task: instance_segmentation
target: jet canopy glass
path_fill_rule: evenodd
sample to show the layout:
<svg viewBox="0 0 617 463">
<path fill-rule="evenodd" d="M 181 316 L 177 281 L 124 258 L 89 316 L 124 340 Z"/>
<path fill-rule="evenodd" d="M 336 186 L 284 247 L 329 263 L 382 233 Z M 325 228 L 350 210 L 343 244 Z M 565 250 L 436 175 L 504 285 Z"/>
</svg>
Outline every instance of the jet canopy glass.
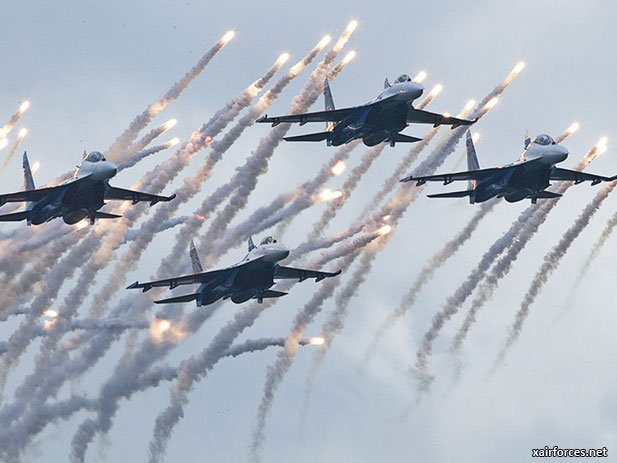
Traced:
<svg viewBox="0 0 617 463">
<path fill-rule="evenodd" d="M 408 75 L 404 74 L 400 76 L 394 81 L 394 83 L 398 83 L 409 82 L 412 80 Z"/>
<path fill-rule="evenodd" d="M 555 143 L 554 139 L 550 136 L 546 134 L 541 134 L 536 137 L 533 142 L 542 146 L 547 146 Z"/>
<path fill-rule="evenodd" d="M 94 152 L 90 152 L 86 157 L 85 160 L 91 162 L 96 162 L 103 161 L 106 159 L 105 158 L 102 153 L 101 153 L 97 151 L 92 151 Z"/>
<path fill-rule="evenodd" d="M 271 236 L 267 236 L 261 241 L 260 245 L 270 244 L 278 242 Z"/>
</svg>

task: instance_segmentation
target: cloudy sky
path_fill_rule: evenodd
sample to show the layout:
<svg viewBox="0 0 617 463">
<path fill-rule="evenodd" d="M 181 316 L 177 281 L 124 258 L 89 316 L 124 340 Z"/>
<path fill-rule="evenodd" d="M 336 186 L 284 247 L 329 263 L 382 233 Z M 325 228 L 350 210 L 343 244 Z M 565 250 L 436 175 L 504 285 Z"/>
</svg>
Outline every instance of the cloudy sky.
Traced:
<svg viewBox="0 0 617 463">
<path fill-rule="evenodd" d="M 16 126 L 30 130 L 20 146 L 42 165 L 35 178 L 39 186 L 75 166 L 84 150 L 106 150 L 137 114 L 165 93 L 230 28 L 237 34 L 181 96 L 155 118 L 152 127 L 175 116 L 179 124 L 160 139 L 176 136 L 183 140 L 267 69 L 283 51 L 291 53 L 290 64 L 302 58 L 325 34 L 340 35 L 352 18 L 359 24 L 342 54 L 353 49 L 358 55 L 330 85 L 337 107 L 367 102 L 381 90 L 384 79 L 427 70 L 426 89 L 440 82 L 445 88 L 428 109 L 456 113 L 471 98 L 482 99 L 523 59 L 527 65 L 502 96 L 497 106 L 472 129 L 481 135 L 476 147 L 482 168 L 512 162 L 521 154 L 524 132 L 559 134 L 576 120 L 582 127 L 564 143 L 571 155 L 562 165 L 571 169 L 601 136 L 608 136 L 608 151 L 589 167 L 590 172 L 612 176 L 617 170 L 613 148 L 615 95 L 614 25 L 615 5 L 608 1 L 477 2 L 210 2 L 206 1 L 12 2 L 3 6 L 0 78 L 0 116 L 7 120 L 26 97 L 33 104 Z M 264 461 L 478 461 L 530 461 L 531 449 L 557 445 L 563 448 L 602 448 L 617 452 L 615 381 L 615 311 L 614 240 L 609 239 L 582 282 L 578 273 L 615 208 L 615 198 L 609 197 L 569 250 L 533 305 L 519 340 L 493 375 L 488 374 L 523 298 L 544 257 L 602 186 L 579 185 L 570 189 L 520 255 L 481 313 L 462 349 L 462 374 L 456 379 L 456 361 L 447 351 L 466 310 L 453 317 L 436 340 L 429 366 L 435 377 L 430 392 L 417 401 L 418 382 L 412 367 L 419 344 L 432 319 L 489 248 L 530 203 L 498 203 L 467 242 L 434 276 L 407 315 L 381 340 L 376 354 L 367 365 L 361 360 L 380 322 L 393 310 L 427 261 L 470 220 L 479 207 L 462 200 L 430 200 L 424 195 L 445 189 L 436 184 L 427 186 L 394 230 L 389 244 L 378 255 L 367 278 L 353 298 L 343 331 L 333 342 L 316 376 L 305 423 L 302 415 L 306 376 L 315 348 L 300 349 L 277 392 L 265 427 Z M 277 348 L 220 361 L 206 379 L 196 384 L 167 448 L 166 461 L 246 461 L 268 366 L 275 362 Z M 168 405 L 171 384 L 165 383 L 120 402 L 110 431 L 89 446 L 85 461 L 146 461 L 155 418 Z M 234 223 L 239 223 L 256 209 L 314 176 L 335 152 L 323 144 L 280 144 L 267 170 Z M 346 229 L 411 147 L 385 148 L 326 231 L 327 235 Z M 66 462 L 75 431 L 92 413 L 83 410 L 44 428 L 22 454 L 24 461 Z M 293 317 L 320 286 L 306 281 L 266 312 L 238 340 L 287 336 Z M 198 197 L 181 206 L 177 215 L 188 214 L 231 175 L 271 129 L 265 124 L 248 128 L 219 163 Z M 127 333 L 82 377 L 65 385 L 50 403 L 80 393 L 94 399 L 130 345 Z M 229 302 L 220 306 L 197 333 L 174 346 L 158 365 L 174 365 L 205 348 L 221 328 L 242 308 Z M 175 242 L 175 229 L 158 235 L 126 282 L 147 279 Z M 297 216 L 281 239 L 291 248 L 301 244 L 326 205 L 320 203 Z M 13 403 L 15 390 L 31 372 L 42 342 L 32 343 L 8 378 L 3 401 Z M 167 149 L 120 173 L 111 183 L 126 188 L 174 152 Z M 267 113 L 283 114 L 321 56 L 286 88 Z M 2 191 L 18 191 L 23 184 L 19 152 L 2 173 Z M 331 297 L 306 331 L 315 336 L 336 305 Z M 341 185 L 367 148 L 354 149 L 345 174 L 328 182 L 330 189 Z M 164 192 L 173 192 L 205 157 L 202 151 Z M 439 171 L 459 169 L 465 145 L 460 144 Z M 17 315 L 0 324 L 1 339 L 6 341 L 22 320 Z M 244 243 L 222 256 L 217 266 L 230 264 L 243 257 Z M 113 265 L 98 273 L 91 295 L 106 282 Z M 62 285 L 55 307 L 74 286 L 78 273 Z M 411 126 L 404 133 L 423 137 L 431 127 Z M 321 130 L 309 125 L 290 129 L 293 135 Z M 86 318 L 91 300 L 85 300 L 78 317 Z M 339 277 L 345 285 L 356 266 Z M 207 309 L 186 304 L 185 312 Z M 2 232 L 26 226 L 2 225 Z M 115 304 L 124 294 L 109 294 Z M 419 156 L 428 157 L 434 143 Z M 322 109 L 321 98 L 311 109 Z"/>
</svg>

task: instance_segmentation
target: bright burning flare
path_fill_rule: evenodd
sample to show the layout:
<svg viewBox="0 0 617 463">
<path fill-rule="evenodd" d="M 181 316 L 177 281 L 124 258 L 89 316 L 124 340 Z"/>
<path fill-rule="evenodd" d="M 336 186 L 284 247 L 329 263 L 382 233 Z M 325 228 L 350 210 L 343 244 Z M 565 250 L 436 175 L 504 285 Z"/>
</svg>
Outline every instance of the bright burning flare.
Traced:
<svg viewBox="0 0 617 463">
<path fill-rule="evenodd" d="M 517 64 L 513 69 L 512 72 L 515 74 L 517 74 L 521 72 L 524 68 L 525 67 L 525 63 L 522 61 L 518 63 Z"/>
<path fill-rule="evenodd" d="M 344 162 L 342 161 L 338 161 L 337 163 L 332 166 L 330 170 L 333 175 L 337 176 L 341 175 L 344 171 L 346 167 Z"/>
<path fill-rule="evenodd" d="M 346 30 L 347 30 L 348 33 L 352 33 L 357 27 L 358 24 L 356 20 L 352 20 L 348 25 Z"/>
<path fill-rule="evenodd" d="M 343 196 L 343 192 L 339 190 L 331 191 L 333 190 L 327 189 L 323 191 L 322 191 L 319 196 L 319 201 L 328 201 L 330 200 L 339 198 Z"/>
<path fill-rule="evenodd" d="M 477 132 L 473 133 L 471 138 L 472 138 L 473 143 L 475 143 L 479 140 L 480 136 L 481 135 Z"/>
<path fill-rule="evenodd" d="M 177 145 L 180 141 L 178 137 L 174 137 L 166 143 L 166 145 L 168 148 Z"/>
<path fill-rule="evenodd" d="M 307 345 L 322 345 L 325 343 L 325 339 L 322 337 L 312 337 L 307 340 Z"/>
<path fill-rule="evenodd" d="M 19 114 L 23 114 L 30 106 L 30 102 L 28 100 L 24 100 L 26 101 L 22 102 L 18 110 Z"/>
<path fill-rule="evenodd" d="M 378 232 L 381 236 L 383 236 L 390 233 L 392 231 L 392 227 L 389 225 L 385 225 L 379 229 Z"/>
<path fill-rule="evenodd" d="M 228 32 L 224 34 L 225 35 L 221 38 L 221 42 L 226 45 L 229 41 L 233 39 L 235 35 L 235 31 L 228 31 Z"/>
<path fill-rule="evenodd" d="M 443 113 L 444 118 L 449 118 L 451 116 L 450 113 L 446 112 Z"/>
<path fill-rule="evenodd" d="M 43 312 L 44 317 L 45 316 L 51 318 L 55 318 L 58 316 L 58 312 L 52 309 L 48 309 Z"/>
<path fill-rule="evenodd" d="M 498 102 L 499 101 L 498 97 L 492 97 L 485 105 L 485 109 L 488 110 L 492 109 Z"/>
<path fill-rule="evenodd" d="M 33 175 L 35 173 L 39 170 L 40 166 L 40 162 L 39 161 L 35 161 L 31 167 L 31 171 Z"/>
<path fill-rule="evenodd" d="M 382 221 L 387 222 L 389 219 L 390 221 L 391 216 L 392 215 L 388 214 L 382 217 Z"/>
<path fill-rule="evenodd" d="M 580 124 L 577 122 L 575 122 L 569 126 L 567 130 L 568 135 L 569 134 L 572 134 L 577 131 L 580 127 Z"/>
<path fill-rule="evenodd" d="M 464 108 L 464 111 L 467 112 L 471 111 L 475 106 L 476 105 L 476 101 L 474 99 L 470 99 L 466 104 Z"/>
<path fill-rule="evenodd" d="M 0 141 L 0 150 L 4 148 L 8 145 L 8 139 L 6 138 L 1 138 Z"/>
<path fill-rule="evenodd" d="M 606 144 L 608 140 L 609 139 L 605 136 L 604 136 L 596 143 L 595 148 L 595 154 L 598 155 L 604 154 L 607 150 L 607 148 Z"/>
<path fill-rule="evenodd" d="M 321 49 L 328 45 L 331 40 L 331 36 L 329 35 L 325 35 L 318 44 L 318 47 Z"/>
<path fill-rule="evenodd" d="M 423 70 L 424 71 L 420 71 L 412 80 L 416 83 L 421 83 L 427 76 L 427 72 Z"/>
<path fill-rule="evenodd" d="M 24 138 L 28 132 L 28 131 L 29 130 L 24 127 L 23 129 L 19 129 L 19 133 L 16 135 L 20 138 Z"/>
<path fill-rule="evenodd" d="M 356 55 L 356 51 L 351 50 L 343 59 L 342 62 L 343 65 L 347 65 L 355 56 Z"/>
<path fill-rule="evenodd" d="M 282 54 L 281 54 L 277 61 L 280 64 L 278 65 L 282 65 L 287 62 L 290 56 L 290 54 L 286 52 Z"/>
<path fill-rule="evenodd" d="M 177 123 L 177 119 L 173 118 L 163 124 L 164 129 L 167 130 L 168 130 L 174 127 Z"/>
<path fill-rule="evenodd" d="M 87 219 L 83 219 L 72 226 L 75 228 L 73 229 L 77 230 L 81 230 L 89 226 L 89 220 Z"/>
<path fill-rule="evenodd" d="M 434 97 L 438 95 L 443 89 L 443 85 L 441 84 L 436 84 L 431 90 L 429 94 L 429 96 Z"/>
</svg>

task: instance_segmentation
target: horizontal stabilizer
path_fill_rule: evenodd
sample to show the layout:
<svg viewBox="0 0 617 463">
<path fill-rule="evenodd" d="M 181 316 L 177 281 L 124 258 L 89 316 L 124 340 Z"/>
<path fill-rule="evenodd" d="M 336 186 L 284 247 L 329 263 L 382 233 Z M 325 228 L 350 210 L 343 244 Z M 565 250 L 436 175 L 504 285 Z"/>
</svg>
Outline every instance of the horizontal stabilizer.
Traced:
<svg viewBox="0 0 617 463">
<path fill-rule="evenodd" d="M 310 141 L 317 142 L 327 140 L 332 133 L 327 131 L 325 132 L 321 132 L 309 134 L 288 137 L 284 137 L 284 141 Z"/>
<path fill-rule="evenodd" d="M 94 217 L 97 219 L 113 219 L 120 218 L 123 216 L 114 214 L 97 211 L 96 213 L 95 211 Z"/>
<path fill-rule="evenodd" d="M 281 297 L 286 295 L 289 293 L 272 290 L 267 290 L 262 292 L 258 295 L 253 298 L 253 299 L 257 299 L 276 298 Z"/>
<path fill-rule="evenodd" d="M 189 302 L 193 300 L 196 300 L 199 295 L 199 293 L 194 293 L 192 294 L 188 294 L 181 296 L 164 299 L 155 301 L 156 304 L 177 303 L 184 302 Z"/>
<path fill-rule="evenodd" d="M 458 198 L 470 196 L 473 192 L 475 190 L 462 190 L 464 191 L 459 191 L 444 193 L 428 195 L 427 196 L 431 198 Z"/>
<path fill-rule="evenodd" d="M 415 137 L 406 135 L 401 133 L 396 133 L 394 136 L 389 139 L 390 142 L 401 143 L 411 143 L 420 141 L 423 139 Z"/>
<path fill-rule="evenodd" d="M 561 194 L 555 193 L 548 191 L 543 191 L 534 195 L 535 198 L 543 198 L 550 199 L 557 198 L 562 196 Z"/>
<path fill-rule="evenodd" d="M 0 215 L 0 222 L 16 222 L 28 219 L 29 211 L 22 211 L 20 212 L 2 215 Z"/>
</svg>

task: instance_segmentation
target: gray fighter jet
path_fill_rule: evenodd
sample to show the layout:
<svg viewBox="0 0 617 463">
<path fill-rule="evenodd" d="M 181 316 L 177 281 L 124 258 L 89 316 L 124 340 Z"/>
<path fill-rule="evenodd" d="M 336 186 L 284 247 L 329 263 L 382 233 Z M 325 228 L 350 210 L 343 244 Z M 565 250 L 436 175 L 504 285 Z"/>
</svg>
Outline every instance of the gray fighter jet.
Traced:
<svg viewBox="0 0 617 463">
<path fill-rule="evenodd" d="M 535 204 L 538 198 L 556 198 L 562 195 L 545 190 L 551 185 L 550 181 L 572 181 L 576 184 L 586 181 L 591 181 L 592 186 L 603 181 L 614 181 L 617 177 L 607 177 L 571 170 L 556 167 L 555 164 L 562 162 L 568 157 L 568 150 L 555 142 L 553 138 L 545 134 L 538 135 L 533 140 L 526 135 L 524 146 L 524 150 L 518 161 L 505 166 L 485 169 L 480 169 L 473 141 L 468 131 L 466 134 L 468 171 L 463 172 L 414 177 L 410 175 L 400 181 L 404 182 L 415 181 L 418 186 L 430 181 L 442 181 L 445 185 L 458 180 L 469 181 L 467 190 L 428 195 L 432 198 L 452 198 L 469 197 L 469 203 L 480 203 L 494 197 L 503 197 L 509 202 L 515 202 L 528 198 Z"/>
<path fill-rule="evenodd" d="M 36 189 L 26 152 L 23 157 L 23 164 L 25 183 L 25 191 L 15 193 L 0 195 L 0 206 L 8 202 L 26 202 L 26 209 L 15 213 L 0 215 L 0 221 L 9 222 L 26 220 L 28 225 L 39 225 L 61 216 L 66 224 L 74 224 L 85 218 L 89 218 L 92 224 L 96 218 L 103 219 L 118 218 L 122 216 L 99 211 L 101 207 L 105 205 L 105 200 L 130 200 L 135 204 L 141 201 L 149 201 L 151 206 L 160 201 L 171 201 L 175 196 L 161 196 L 109 186 L 108 180 L 117 174 L 117 167 L 106 159 L 100 152 L 94 151 L 88 154 L 84 151 L 83 160 L 77 168 L 72 178 L 57 186 Z"/>
<path fill-rule="evenodd" d="M 441 125 L 450 125 L 454 128 L 461 125 L 469 125 L 475 122 L 413 108 L 413 101 L 421 96 L 424 90 L 421 84 L 415 82 L 407 75 L 403 74 L 391 84 L 385 79 L 384 89 L 375 99 L 361 106 L 339 109 L 335 108 L 327 78 L 324 85 L 325 111 L 292 115 L 272 117 L 265 115 L 256 122 L 271 123 L 273 127 L 281 123 L 297 122 L 303 125 L 309 122 L 326 122 L 326 131 L 305 135 L 285 137 L 285 141 L 326 141 L 328 146 L 340 146 L 360 137 L 366 146 L 373 146 L 385 141 L 394 147 L 397 142 L 415 142 L 422 139 L 399 133 L 411 123 L 428 123 L 435 127 Z"/>
<path fill-rule="evenodd" d="M 320 281 L 326 278 L 340 275 L 340 270 L 333 273 L 282 266 L 277 263 L 289 256 L 289 250 L 270 236 L 263 239 L 259 246 L 255 246 L 251 238 L 248 242 L 248 253 L 243 260 L 227 268 L 204 272 L 192 240 L 190 247 L 190 254 L 194 274 L 143 283 L 135 282 L 126 288 L 133 289 L 140 288 L 144 293 L 154 287 L 167 287 L 173 289 L 180 285 L 200 284 L 196 292 L 166 299 L 154 301 L 158 304 L 195 301 L 198 308 L 213 303 L 220 299 L 231 299 L 234 303 L 239 304 L 255 298 L 260 303 L 267 298 L 276 298 L 286 295 L 287 293 L 270 289 L 274 284 L 274 280 L 285 279 L 296 279 L 300 281 L 310 278 Z"/>
</svg>

